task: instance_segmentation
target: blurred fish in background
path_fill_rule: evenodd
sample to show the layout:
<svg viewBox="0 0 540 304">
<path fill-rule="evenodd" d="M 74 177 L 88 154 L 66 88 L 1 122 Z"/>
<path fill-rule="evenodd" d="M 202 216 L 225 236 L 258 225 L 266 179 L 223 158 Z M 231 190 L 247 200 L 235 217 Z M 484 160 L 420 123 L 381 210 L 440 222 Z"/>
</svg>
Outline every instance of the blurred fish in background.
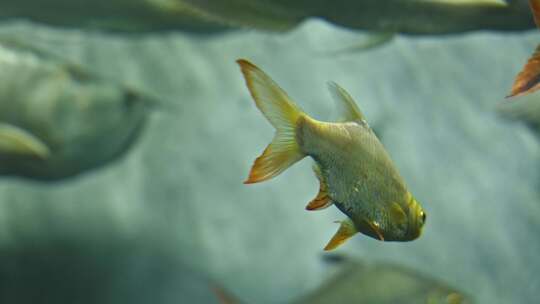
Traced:
<svg viewBox="0 0 540 304">
<path fill-rule="evenodd" d="M 126 151 L 138 136 L 148 115 L 152 101 L 136 91 L 91 74 L 81 67 L 31 48 L 7 40 L 0 43 L 0 134 L 0 174 L 21 176 L 42 180 L 55 180 L 70 177 L 112 161 Z"/>
<path fill-rule="evenodd" d="M 331 277 L 324 282 L 316 289 L 291 302 L 295 304 L 330 304 L 334 303 L 351 304 L 376 303 L 381 304 L 392 304 L 396 303 L 411 304 L 423 303 L 428 304 L 468 304 L 472 303 L 466 296 L 455 289 L 433 278 L 398 265 L 379 263 L 365 263 L 359 259 L 340 255 L 329 255 L 324 258 L 331 264 L 335 264 Z M 230 293 L 218 287 L 216 292 L 222 304 L 239 304 L 243 302 Z"/>
<path fill-rule="evenodd" d="M 513 97 L 525 95 L 531 93 L 540 89 L 539 83 L 540 79 L 540 56 L 539 47 L 537 47 L 532 57 L 528 60 L 523 69 L 517 76 L 512 87 L 511 93 L 506 97 Z M 529 0 L 530 5 L 532 14 L 536 24 L 540 27 L 540 1 L 536 0 Z"/>
<path fill-rule="evenodd" d="M 252 28 L 270 31 L 283 31 L 292 29 L 308 18 L 317 17 L 346 28 L 385 32 L 396 32 L 414 34 L 433 34 L 456 33 L 482 29 L 501 30 L 524 30 L 534 26 L 526 17 L 528 12 L 525 0 L 392 0 L 388 1 L 368 0 L 359 1 L 343 0 L 302 0 L 298 1 L 278 0 L 134 0 L 48 0 L 37 6 L 33 0 L 4 0 L 0 5 L 0 19 L 8 20 L 20 18 L 53 25 L 121 32 L 146 32 L 179 30 L 200 33 L 213 33 L 234 28 Z"/>
<path fill-rule="evenodd" d="M 339 256 L 335 257 L 330 257 L 326 259 L 337 259 L 337 269 L 330 279 L 323 283 L 321 287 L 298 300 L 293 303 L 298 304 L 326 304 L 335 303 L 352 304 L 369 303 L 390 304 L 394 303 L 413 304 L 419 303 L 434 304 L 468 304 L 472 303 L 464 294 L 440 281 L 402 266 L 382 263 L 366 263 L 354 258 Z"/>
<path fill-rule="evenodd" d="M 503 118 L 495 111 L 516 73 L 539 40 L 530 11 L 528 1 L 425 1 L 415 0 L 217 1 L 139 0 L 125 1 L 41 0 L 0 1 L 0 58 L 5 65 L 0 88 L 0 139 L 2 179 L 0 186 L 0 303 L 219 303 L 216 287 L 234 294 L 245 303 L 280 303 L 370 299 L 373 304 L 391 300 L 414 301 L 428 295 L 428 302 L 533 303 L 537 300 L 540 242 L 539 141 L 532 129 Z M 274 130 L 260 122 L 234 62 L 238 58 L 251 58 L 290 86 L 291 95 L 305 98 L 306 111 L 321 120 L 331 111 L 322 83 L 334 79 L 357 97 L 372 125 L 383 126 L 377 134 L 409 186 L 431 218 L 421 238 L 411 243 L 384 243 L 366 238 L 353 238 L 339 249 L 362 263 L 343 263 L 348 282 L 320 260 L 321 245 L 331 237 L 339 211 L 306 214 L 302 200 L 318 191 L 308 163 L 300 163 L 286 172 L 286 177 L 253 187 L 243 187 L 241 183 L 259 146 L 263 146 Z M 385 47 L 362 53 L 348 47 L 361 37 L 380 34 Z M 182 110 L 152 111 L 155 104 L 171 101 Z M 320 50 L 345 50 L 347 56 L 321 55 Z M 60 181 L 55 183 L 37 183 L 35 179 Z M 535 104 L 536 94 L 523 97 Z M 396 292 L 377 292 L 384 287 Z"/>
</svg>

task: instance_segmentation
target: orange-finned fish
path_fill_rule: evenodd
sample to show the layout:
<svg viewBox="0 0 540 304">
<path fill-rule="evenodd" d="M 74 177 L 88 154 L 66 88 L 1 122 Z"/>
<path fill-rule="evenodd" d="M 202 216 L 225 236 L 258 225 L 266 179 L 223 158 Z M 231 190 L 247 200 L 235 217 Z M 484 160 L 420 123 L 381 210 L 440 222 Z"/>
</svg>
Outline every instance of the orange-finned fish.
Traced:
<svg viewBox="0 0 540 304">
<path fill-rule="evenodd" d="M 295 163 L 307 156 L 313 157 L 315 163 L 314 170 L 320 182 L 319 194 L 306 206 L 307 210 L 321 210 L 333 204 L 349 217 L 342 222 L 337 232 L 327 245 L 324 250 L 334 249 L 356 233 L 360 232 L 376 239 L 384 241 L 412 241 L 420 235 L 426 216 L 420 205 L 410 193 L 386 151 L 366 121 L 363 115 L 349 94 L 335 83 L 329 85 L 330 90 L 339 105 L 343 110 L 344 117 L 343 121 L 331 123 L 318 121 L 305 114 L 270 77 L 250 62 L 242 59 L 237 61 L 240 66 L 251 94 L 258 108 L 276 129 L 275 137 L 260 157 L 256 159 L 246 184 L 261 182 L 276 176 Z"/>
<path fill-rule="evenodd" d="M 522 71 L 517 75 L 511 90 L 511 92 L 506 98 L 526 95 L 536 91 L 540 89 L 540 44 L 527 62 L 524 67 Z M 536 25 L 540 27 L 540 0 L 529 0 L 530 7 L 535 21 Z"/>
</svg>

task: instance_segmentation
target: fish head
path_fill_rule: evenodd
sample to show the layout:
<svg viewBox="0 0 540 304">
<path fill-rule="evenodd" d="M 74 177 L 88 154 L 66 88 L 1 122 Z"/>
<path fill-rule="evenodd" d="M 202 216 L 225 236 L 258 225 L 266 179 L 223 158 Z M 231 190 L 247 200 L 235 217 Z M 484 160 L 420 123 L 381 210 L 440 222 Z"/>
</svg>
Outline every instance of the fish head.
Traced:
<svg viewBox="0 0 540 304">
<path fill-rule="evenodd" d="M 421 235 L 422 230 L 426 220 L 426 213 L 416 199 L 411 195 L 408 204 L 408 220 L 407 231 L 405 235 L 405 240 L 413 240 L 417 238 Z"/>
<path fill-rule="evenodd" d="M 407 193 L 403 202 L 399 203 L 394 202 L 388 206 L 385 211 L 380 213 L 387 217 L 379 222 L 385 223 L 379 226 L 378 221 L 371 221 L 371 225 L 367 226 L 371 229 L 370 233 L 364 233 L 369 235 L 373 235 L 380 240 L 387 241 L 411 241 L 417 238 L 421 235 L 422 229 L 426 220 L 426 215 L 421 206 L 411 194 Z"/>
</svg>

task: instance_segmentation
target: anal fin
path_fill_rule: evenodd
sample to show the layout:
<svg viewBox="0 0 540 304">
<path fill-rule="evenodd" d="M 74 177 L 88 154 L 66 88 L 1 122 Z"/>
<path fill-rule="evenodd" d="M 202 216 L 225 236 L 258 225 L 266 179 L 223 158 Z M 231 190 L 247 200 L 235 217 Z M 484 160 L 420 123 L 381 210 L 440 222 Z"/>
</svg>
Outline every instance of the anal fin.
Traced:
<svg viewBox="0 0 540 304">
<path fill-rule="evenodd" d="M 327 251 L 333 250 L 339 246 L 344 243 L 351 237 L 357 233 L 357 229 L 355 228 L 354 224 L 351 219 L 347 219 L 340 222 L 338 223 L 341 223 L 339 229 L 329 242 L 325 247 L 324 250 Z"/>
<path fill-rule="evenodd" d="M 316 210 L 321 210 L 327 208 L 333 204 L 333 203 L 328 193 L 328 188 L 326 183 L 323 177 L 319 165 L 313 165 L 313 170 L 316 176 L 319 181 L 320 185 L 319 191 L 316 197 L 311 201 L 310 201 L 306 207 L 306 209 L 311 211 Z"/>
</svg>

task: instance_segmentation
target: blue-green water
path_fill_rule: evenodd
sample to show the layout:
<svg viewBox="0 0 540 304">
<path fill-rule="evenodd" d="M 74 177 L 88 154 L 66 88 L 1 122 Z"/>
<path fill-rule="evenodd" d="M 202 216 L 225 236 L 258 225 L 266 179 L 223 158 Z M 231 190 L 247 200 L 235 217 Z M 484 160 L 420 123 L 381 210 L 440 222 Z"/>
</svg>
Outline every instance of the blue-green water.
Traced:
<svg viewBox="0 0 540 304">
<path fill-rule="evenodd" d="M 452 285 L 479 303 L 535 303 L 540 282 L 540 240 L 539 146 L 537 136 L 522 123 L 503 118 L 495 110 L 509 90 L 514 77 L 537 44 L 540 35 L 535 31 L 510 33 L 480 32 L 448 36 L 412 37 L 403 35 L 371 51 L 335 55 L 324 52 L 352 45 L 370 37 L 334 26 L 321 20 L 311 20 L 286 33 L 242 30 L 208 36 L 174 32 L 139 35 L 112 34 L 73 28 L 55 28 L 23 22 L 7 23 L 0 26 L 1 37 L 17 37 L 47 52 L 87 68 L 100 77 L 157 95 L 165 104 L 148 109 L 148 121 L 136 143 L 120 159 L 84 174 L 52 183 L 44 183 L 7 176 L 0 181 L 0 300 L 9 304 L 17 293 L 36 294 L 33 303 L 217 303 L 207 284 L 209 280 L 231 291 L 247 303 L 287 303 L 313 290 L 329 276 L 328 268 L 321 259 L 322 249 L 338 227 L 333 221 L 345 218 L 335 207 L 311 214 L 303 209 L 319 188 L 307 158 L 270 182 L 251 186 L 242 185 L 253 160 L 272 138 L 273 130 L 253 104 L 235 60 L 246 57 L 269 73 L 307 112 L 321 119 L 329 119 L 333 104 L 326 89 L 326 81 L 335 81 L 351 93 L 383 142 L 412 191 L 427 211 L 428 219 L 422 237 L 411 243 L 382 243 L 358 234 L 338 251 L 369 261 L 390 262 L 408 267 Z M 79 285 L 70 292 L 55 294 L 59 286 Z M 538 93 L 512 102 L 533 102 L 540 97 Z M 100 115 L 95 115 L 95 124 L 100 124 Z"/>
</svg>

